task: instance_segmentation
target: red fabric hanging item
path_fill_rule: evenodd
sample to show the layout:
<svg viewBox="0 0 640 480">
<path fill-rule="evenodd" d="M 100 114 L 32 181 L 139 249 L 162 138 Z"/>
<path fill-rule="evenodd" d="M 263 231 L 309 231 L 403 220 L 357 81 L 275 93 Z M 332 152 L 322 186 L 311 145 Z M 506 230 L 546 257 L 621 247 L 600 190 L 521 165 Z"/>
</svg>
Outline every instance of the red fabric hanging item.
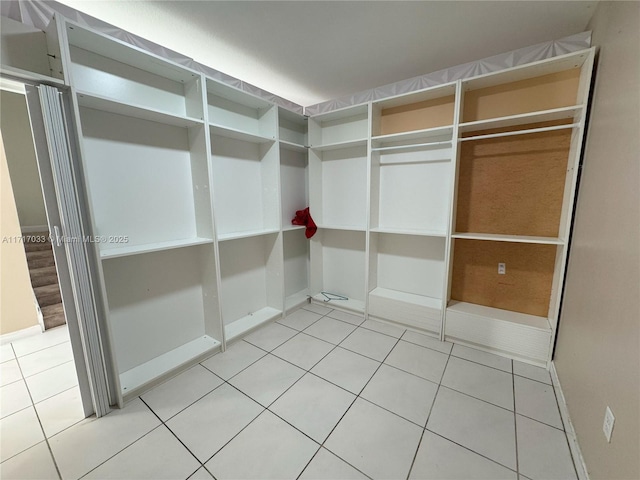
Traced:
<svg viewBox="0 0 640 480">
<path fill-rule="evenodd" d="M 305 233 L 306 238 L 310 238 L 317 232 L 317 227 L 310 214 L 308 207 L 303 210 L 296 211 L 295 219 L 294 217 L 291 222 L 294 225 L 299 225 L 307 227 Z"/>
</svg>

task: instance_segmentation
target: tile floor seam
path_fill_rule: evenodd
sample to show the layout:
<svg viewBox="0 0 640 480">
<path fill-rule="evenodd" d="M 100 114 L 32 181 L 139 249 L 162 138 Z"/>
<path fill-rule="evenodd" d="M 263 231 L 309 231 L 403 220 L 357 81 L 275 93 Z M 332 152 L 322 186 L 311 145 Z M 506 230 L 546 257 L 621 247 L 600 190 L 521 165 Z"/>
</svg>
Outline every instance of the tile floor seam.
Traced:
<svg viewBox="0 0 640 480">
<path fill-rule="evenodd" d="M 15 353 L 15 348 L 14 351 L 15 359 L 23 358 L 23 357 L 36 353 L 41 352 L 49 348 L 50 348 L 61 345 L 61 344 L 69 342 L 70 344 L 70 340 L 65 340 L 58 343 L 50 345 L 47 346 L 26 354 L 19 356 Z M 10 343 L 13 345 L 14 341 Z"/>
<path fill-rule="evenodd" d="M 527 377 L 523 375 L 516 374 L 514 373 L 513 375 L 518 377 L 526 379 L 532 381 L 548 386 L 553 387 L 555 391 L 555 387 L 551 384 L 534 379 Z M 537 367 L 540 368 L 544 368 L 542 367 Z"/>
<path fill-rule="evenodd" d="M 450 355 L 455 357 L 459 359 L 474 363 L 480 365 L 509 374 L 513 375 L 513 371 L 507 371 L 488 365 L 463 357 L 458 356 L 453 353 L 453 347 Z M 468 348 L 473 348 L 471 347 L 467 347 L 466 345 L 460 344 L 453 342 L 449 342 L 454 344 L 452 345 L 457 345 Z M 488 353 L 481 350 L 477 350 L 480 352 L 484 353 Z M 499 357 L 505 359 L 508 357 Z M 494 354 L 489 354 L 492 355 L 496 355 Z M 429 347 L 425 347 L 423 348 L 427 348 Z M 507 360 L 511 360 L 513 359 L 509 359 Z"/>
<path fill-rule="evenodd" d="M 441 382 L 435 382 L 432 380 L 430 380 L 415 374 L 416 373 L 409 372 L 400 368 L 396 366 L 384 363 L 382 363 L 386 366 L 397 370 L 412 376 L 413 377 L 429 382 L 436 385 L 440 385 Z"/>
<path fill-rule="evenodd" d="M 536 422 L 541 424 L 555 429 L 565 434 L 565 430 L 537 419 L 523 414 L 516 411 L 515 413 L 520 416 Z"/>
<path fill-rule="evenodd" d="M 363 324 L 367 321 L 376 321 L 374 320 L 365 320 L 362 324 L 358 325 L 358 328 L 362 328 L 371 332 L 377 333 L 391 338 L 398 339 L 402 339 L 402 337 L 407 330 L 405 329 L 399 337 L 397 337 L 369 328 L 368 328 Z M 392 325 L 381 322 L 377 322 L 382 324 L 392 326 Z M 403 328 L 401 327 L 396 327 L 399 328 Z"/>
<path fill-rule="evenodd" d="M 52 369 L 74 362 L 74 359 L 72 359 L 53 366 L 46 369 L 30 375 L 25 377 L 24 376 L 25 382 L 27 378 L 31 378 L 35 376 L 46 372 L 51 370 Z"/>
<path fill-rule="evenodd" d="M 511 410 L 507 408 L 493 403 L 488 401 L 481 398 L 476 397 L 472 395 L 459 390 L 457 390 L 446 385 L 444 385 L 440 383 L 441 386 L 447 389 L 463 395 L 472 399 L 480 401 L 484 403 L 501 409 L 506 411 L 510 413 L 518 413 L 513 410 Z"/>
<path fill-rule="evenodd" d="M 292 315 L 296 312 L 297 312 L 304 309 L 302 308 L 297 310 L 296 310 L 277 320 L 275 322 L 283 326 L 287 326 L 288 328 L 292 328 L 294 327 L 289 327 L 285 324 L 281 323 L 281 321 Z M 326 314 L 321 316 L 318 319 L 314 320 L 311 324 L 304 328 L 308 328 L 329 314 Z M 321 315 L 307 310 L 304 310 L 310 313 L 314 313 L 317 315 Z M 301 332 L 305 329 L 298 331 Z"/>
<path fill-rule="evenodd" d="M 412 342 L 403 338 L 404 337 L 400 337 L 400 340 L 405 341 L 403 342 L 407 343 L 424 348 L 448 355 L 452 354 L 450 352 L 446 353 L 440 350 L 425 346 L 418 343 Z M 434 338 L 434 340 L 441 341 L 439 340 L 438 340 Z M 442 342 L 440 343 L 444 343 L 446 342 Z M 431 338 L 433 337 L 428 337 Z M 458 358 L 460 357 L 455 357 Z"/>
<path fill-rule="evenodd" d="M 227 379 L 224 379 L 218 375 L 210 369 L 201 363 L 199 365 L 203 366 L 207 370 L 220 378 L 225 382 L 226 382 L 231 379 L 238 375 L 251 366 L 263 358 L 270 353 L 258 347 L 256 347 L 252 344 L 250 344 L 250 345 L 263 351 L 265 354 L 250 364 L 245 367 L 241 370 Z M 219 354 L 222 354 L 226 352 L 224 352 L 219 352 Z M 202 362 L 209 360 L 207 359 Z M 208 358 L 214 358 L 212 357 L 214 356 L 210 357 Z"/>
<path fill-rule="evenodd" d="M 429 419 L 435 405 L 436 400 L 441 386 L 442 376 L 440 380 L 441 381 L 437 384 L 437 388 L 425 422 L 421 436 L 416 448 L 406 479 L 408 480 L 415 465 L 415 462 L 424 436 Z M 443 376 L 448 365 L 451 355 L 448 355 L 443 370 Z"/>
<path fill-rule="evenodd" d="M 562 430 L 564 434 L 565 440 L 566 441 L 573 468 L 576 475 L 576 479 L 579 479 L 578 470 L 576 464 L 576 460 L 574 457 L 573 450 L 571 447 L 567 433 L 566 428 L 564 421 L 563 416 L 560 412 L 560 401 L 557 394 L 555 386 L 552 380 L 552 388 L 554 395 L 556 399 L 556 406 L 558 409 L 558 413 L 560 417 L 563 428 Z"/>
<path fill-rule="evenodd" d="M 161 422 L 160 426 L 164 426 L 183 446 L 195 459 L 199 463 L 201 467 L 204 465 L 191 450 L 187 446 L 159 416 L 153 410 L 141 397 L 140 400 L 151 412 Z M 198 470 L 199 468 L 193 472 L 190 476 Z M 154 428 L 152 431 L 156 430 Z"/>
<path fill-rule="evenodd" d="M 515 374 L 512 373 L 511 377 L 512 377 L 513 402 L 513 408 L 514 430 L 515 454 L 516 467 L 516 471 L 518 478 L 520 474 L 519 467 L 519 451 L 518 446 L 517 423 L 516 399 Z M 511 367 L 513 373 L 513 359 L 511 360 Z"/>
<path fill-rule="evenodd" d="M 46 444 L 57 474 L 59 479 L 62 480 L 62 476 L 57 462 L 42 423 L 34 402 L 33 397 L 30 390 L 23 373 L 22 368 L 19 362 L 17 361 L 17 365 L 23 381 L 24 381 L 31 404 L 31 408 L 33 408 L 34 413 L 36 417 L 44 438 L 44 441 Z M 31 445 L 30 447 L 18 453 L 22 453 L 35 445 Z M 11 345 L 15 356 L 15 350 L 12 342 Z M 39 441 L 36 445 L 41 443 Z M 16 457 L 13 455 L 11 458 Z"/>
</svg>

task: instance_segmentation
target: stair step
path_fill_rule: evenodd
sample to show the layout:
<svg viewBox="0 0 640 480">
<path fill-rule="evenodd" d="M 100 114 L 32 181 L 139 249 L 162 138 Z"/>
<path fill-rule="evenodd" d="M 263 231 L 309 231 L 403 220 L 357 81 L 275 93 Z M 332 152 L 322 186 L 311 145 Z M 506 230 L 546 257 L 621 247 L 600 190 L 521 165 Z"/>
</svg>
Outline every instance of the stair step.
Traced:
<svg viewBox="0 0 640 480">
<path fill-rule="evenodd" d="M 50 251 L 52 248 L 52 244 L 48 241 L 46 242 L 25 242 L 24 244 L 25 252 L 43 251 L 45 250 Z"/>
<path fill-rule="evenodd" d="M 36 297 L 41 308 L 59 303 L 62 301 L 61 295 L 58 284 L 56 283 L 48 285 L 36 287 L 34 290 Z"/>
<path fill-rule="evenodd" d="M 48 266 L 44 267 L 36 268 L 31 268 L 30 271 L 31 283 L 34 288 L 42 286 L 54 284 L 58 285 L 58 280 L 56 268 L 55 266 Z"/>
<path fill-rule="evenodd" d="M 45 330 L 59 326 L 65 324 L 66 322 L 62 303 L 58 303 L 53 305 L 47 306 L 41 309 L 43 316 L 45 326 Z"/>
<path fill-rule="evenodd" d="M 55 266 L 55 263 L 52 250 L 45 250 L 43 251 L 35 251 L 26 253 L 29 268 L 37 268 L 49 266 Z"/>
</svg>

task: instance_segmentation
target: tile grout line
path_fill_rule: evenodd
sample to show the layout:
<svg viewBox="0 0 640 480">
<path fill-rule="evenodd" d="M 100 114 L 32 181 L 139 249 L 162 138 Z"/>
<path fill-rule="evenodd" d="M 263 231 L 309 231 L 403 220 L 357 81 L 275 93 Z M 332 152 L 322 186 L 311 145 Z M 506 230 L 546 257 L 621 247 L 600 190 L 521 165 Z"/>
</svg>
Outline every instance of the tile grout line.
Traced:
<svg viewBox="0 0 640 480">
<path fill-rule="evenodd" d="M 564 434 L 565 440 L 569 449 L 569 453 L 574 471 L 576 475 L 576 479 L 579 479 L 578 470 L 576 466 L 576 460 L 574 457 L 573 451 L 571 447 L 567 433 L 566 427 L 564 421 L 563 416 L 560 411 L 560 408 L 558 396 L 555 385 L 552 384 L 552 388 L 556 402 L 556 407 L 558 408 L 558 412 L 560 416 L 561 422 L 563 426 L 563 430 L 562 430 Z"/>
<path fill-rule="evenodd" d="M 513 407 L 514 429 L 515 456 L 516 464 L 516 472 L 519 478 L 520 473 L 519 468 L 519 455 L 517 430 L 517 423 L 516 400 L 515 375 L 516 374 L 512 373 L 512 378 L 513 400 Z M 512 372 L 513 370 L 513 360 L 511 360 Z"/>
</svg>

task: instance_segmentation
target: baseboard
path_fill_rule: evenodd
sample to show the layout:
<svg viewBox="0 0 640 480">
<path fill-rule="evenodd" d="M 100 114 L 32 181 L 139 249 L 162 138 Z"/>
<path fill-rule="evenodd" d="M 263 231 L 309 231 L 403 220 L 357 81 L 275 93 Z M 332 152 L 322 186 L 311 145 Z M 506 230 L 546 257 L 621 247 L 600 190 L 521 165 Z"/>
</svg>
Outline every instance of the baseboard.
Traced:
<svg viewBox="0 0 640 480">
<path fill-rule="evenodd" d="M 554 362 L 551 362 L 550 369 L 551 377 L 553 382 L 557 397 L 561 416 L 564 426 L 577 474 L 579 480 L 589 480 L 588 471 L 581 452 L 577 438 L 576 433 L 570 418 L 566 402 L 557 373 Z"/>
<path fill-rule="evenodd" d="M 22 226 L 20 227 L 23 234 L 36 233 L 44 232 L 48 232 L 48 225 L 37 225 L 33 226 Z"/>
<path fill-rule="evenodd" d="M 35 325 L 18 331 L 0 335 L 0 345 L 4 345 L 27 337 L 43 333 L 43 328 L 39 325 Z"/>
</svg>

